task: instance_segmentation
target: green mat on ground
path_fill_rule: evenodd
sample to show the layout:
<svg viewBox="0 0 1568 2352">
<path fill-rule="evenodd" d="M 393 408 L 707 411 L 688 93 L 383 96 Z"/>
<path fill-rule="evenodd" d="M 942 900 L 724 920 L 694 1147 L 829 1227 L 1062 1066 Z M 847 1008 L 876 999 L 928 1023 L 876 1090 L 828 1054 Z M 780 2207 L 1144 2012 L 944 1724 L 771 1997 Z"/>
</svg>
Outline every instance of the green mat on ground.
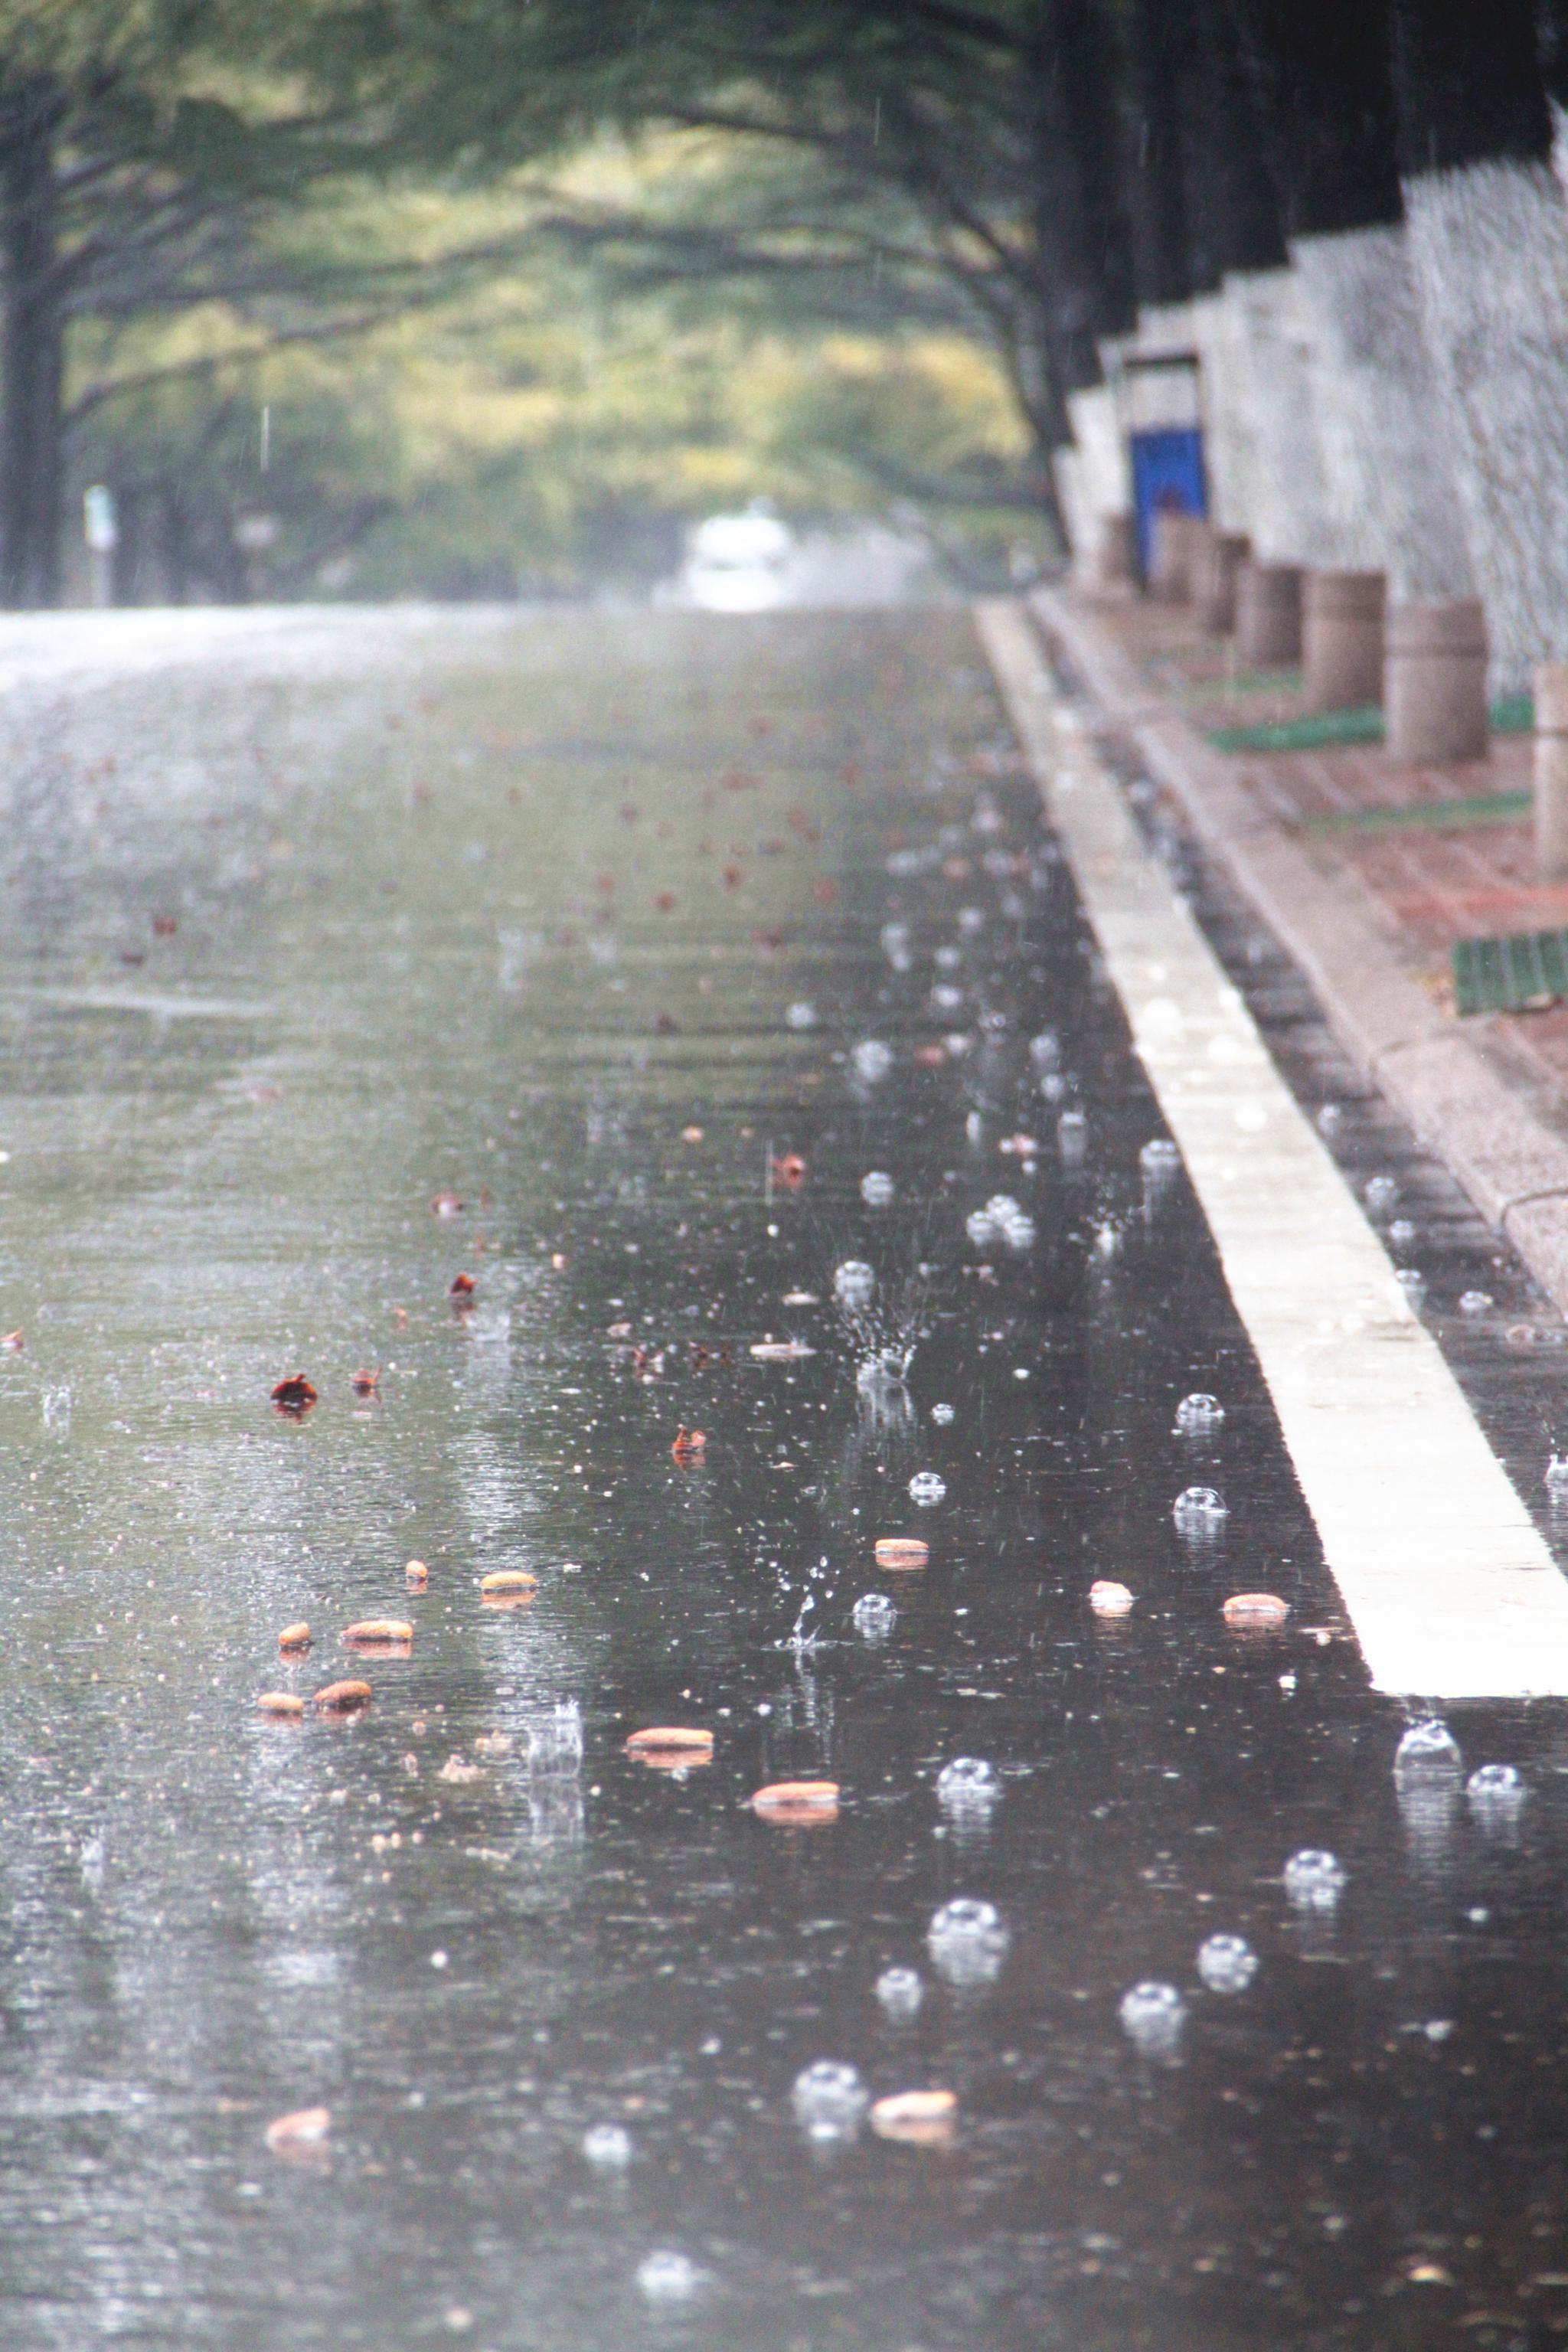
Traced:
<svg viewBox="0 0 1568 2352">
<path fill-rule="evenodd" d="M 1461 1015 L 1538 1006 L 1568 995 L 1568 931 L 1560 929 L 1499 938 L 1466 940 L 1454 943 L 1451 955 L 1457 1009 Z"/>
<path fill-rule="evenodd" d="M 1430 802 L 1334 812 L 1300 820 L 1300 829 L 1313 835 L 1360 834 L 1403 830 L 1442 830 L 1517 822 L 1530 814 L 1532 796 L 1528 788 L 1508 792 Z"/>
<path fill-rule="evenodd" d="M 1384 739 L 1384 718 L 1380 707 L 1369 706 L 1352 709 L 1309 715 L 1280 722 L 1231 727 L 1210 730 L 1208 740 L 1217 748 L 1227 752 L 1289 751 L 1378 742 Z M 1490 724 L 1497 732 L 1525 732 L 1533 727 L 1533 701 L 1528 694 L 1502 698 L 1490 707 Z"/>
</svg>

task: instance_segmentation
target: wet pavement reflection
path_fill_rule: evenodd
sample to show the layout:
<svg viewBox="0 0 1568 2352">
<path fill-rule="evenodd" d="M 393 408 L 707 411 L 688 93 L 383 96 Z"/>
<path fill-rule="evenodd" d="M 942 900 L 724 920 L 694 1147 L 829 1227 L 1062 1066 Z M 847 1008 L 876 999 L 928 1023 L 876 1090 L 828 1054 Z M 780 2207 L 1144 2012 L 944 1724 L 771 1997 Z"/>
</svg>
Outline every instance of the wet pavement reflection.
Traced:
<svg viewBox="0 0 1568 2352">
<path fill-rule="evenodd" d="M 1214 1255 L 961 614 L 400 621 L 37 697 L 12 710 L 0 964 L 5 1161 L 0 1408 L 8 1487 L 0 1869 L 0 2314 L 15 2346 L 723 2347 L 726 2352 L 1536 2344 L 1568 2331 L 1563 1962 L 1568 1757 L 1560 1707 L 1468 1706 L 1413 1740 L 1422 1710 L 1372 1697 Z M 1453 1334 L 1456 1360 L 1548 1528 L 1560 1327 L 1377 1107 L 1352 1090 L 1268 947 L 1195 872 L 1197 898 L 1344 1155 Z M 342 1680 L 371 1686 L 363 1708 L 312 1703 Z M 1261 1591 L 1286 1619 L 1222 1609 Z"/>
</svg>

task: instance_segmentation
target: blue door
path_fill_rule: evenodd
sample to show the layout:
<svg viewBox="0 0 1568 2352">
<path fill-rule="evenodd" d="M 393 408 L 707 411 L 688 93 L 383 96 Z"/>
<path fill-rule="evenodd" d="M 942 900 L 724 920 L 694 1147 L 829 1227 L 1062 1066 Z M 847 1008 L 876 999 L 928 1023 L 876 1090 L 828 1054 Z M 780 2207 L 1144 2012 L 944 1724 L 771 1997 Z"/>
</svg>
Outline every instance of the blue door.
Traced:
<svg viewBox="0 0 1568 2352">
<path fill-rule="evenodd" d="M 1206 488 L 1201 429 L 1194 425 L 1133 431 L 1130 437 L 1135 518 L 1140 565 L 1146 578 L 1151 562 L 1152 522 L 1156 510 L 1173 510 L 1201 515 L 1206 513 Z"/>
</svg>

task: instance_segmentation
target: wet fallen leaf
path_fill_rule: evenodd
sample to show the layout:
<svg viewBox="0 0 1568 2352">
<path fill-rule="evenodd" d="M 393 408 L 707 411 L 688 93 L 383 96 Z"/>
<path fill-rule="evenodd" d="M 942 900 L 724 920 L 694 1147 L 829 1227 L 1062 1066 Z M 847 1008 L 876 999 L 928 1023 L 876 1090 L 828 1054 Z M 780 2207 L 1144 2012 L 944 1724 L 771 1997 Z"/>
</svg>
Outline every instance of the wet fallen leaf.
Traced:
<svg viewBox="0 0 1568 2352">
<path fill-rule="evenodd" d="M 916 2145 L 943 2145 L 952 2138 L 957 2112 L 957 2098 L 952 2091 L 928 2090 L 892 2095 L 875 2101 L 870 2111 L 871 2126 L 879 2137 Z"/>
<path fill-rule="evenodd" d="M 770 1784 L 755 1792 L 750 1802 L 760 1817 L 779 1825 L 822 1826 L 837 1819 L 839 1785 L 828 1780 L 799 1780 Z"/>
<path fill-rule="evenodd" d="M 668 912 L 673 910 L 677 903 L 675 895 L 668 889 L 656 894 L 653 902 L 655 908 L 661 912 Z"/>
<path fill-rule="evenodd" d="M 406 1583 L 411 1590 L 425 1590 L 428 1581 L 428 1570 L 426 1563 L 417 1559 L 410 1559 L 405 1565 L 405 1574 Z"/>
<path fill-rule="evenodd" d="M 510 1735 L 500 1732 L 477 1735 L 473 1743 L 477 1753 L 491 1757 L 504 1757 L 511 1753 L 515 1742 Z"/>
<path fill-rule="evenodd" d="M 700 1143 L 704 1139 L 704 1129 L 699 1125 L 688 1125 L 681 1132 L 681 1139 L 688 1144 Z"/>
<path fill-rule="evenodd" d="M 771 1157 L 769 1163 L 770 1173 L 774 1183 L 792 1192 L 799 1190 L 806 1180 L 807 1164 L 802 1154 L 791 1152 Z"/>
<path fill-rule="evenodd" d="M 464 1272 L 457 1275 L 448 1286 L 447 1296 L 454 1307 L 463 1310 L 472 1305 L 476 1290 L 475 1277 Z"/>
<path fill-rule="evenodd" d="M 876 1539 L 873 1556 L 878 1565 L 892 1570 L 911 1570 L 923 1569 L 929 1563 L 930 1550 L 928 1543 L 919 1538 L 887 1537 Z"/>
<path fill-rule="evenodd" d="M 618 1340 L 627 1340 L 631 1339 L 634 1328 L 629 1321 L 619 1321 L 606 1328 L 606 1337 Z"/>
<path fill-rule="evenodd" d="M 306 1621 L 298 1621 L 286 1626 L 278 1635 L 279 1651 L 289 1652 L 307 1650 L 310 1645 L 311 1640 L 310 1628 Z"/>
<path fill-rule="evenodd" d="M 439 1770 L 437 1777 L 446 1782 L 462 1784 L 471 1783 L 484 1777 L 482 1767 L 468 1762 L 459 1755 L 452 1754 Z"/>
<path fill-rule="evenodd" d="M 793 1361 L 812 1357 L 817 1352 L 807 1344 L 795 1340 L 777 1341 L 765 1340 L 751 1344 L 749 1351 L 752 1357 L 763 1360 L 782 1361 Z"/>
<path fill-rule="evenodd" d="M 320 2147 L 330 2136 L 331 2111 L 323 2105 L 289 2113 L 275 2119 L 265 2128 L 266 2144 L 275 2153 L 282 2154 Z"/>
<path fill-rule="evenodd" d="M 371 1686 L 363 1681 L 345 1679 L 331 1683 L 315 1693 L 312 1703 L 318 1710 L 328 1712 L 351 1712 L 358 1710 L 370 1703 L 372 1696 Z"/>
<path fill-rule="evenodd" d="M 1123 1584 L 1113 1580 L 1099 1579 L 1090 1585 L 1089 1595 L 1089 1605 L 1097 1613 L 1106 1616 L 1121 1616 L 1131 1612 L 1134 1605 L 1134 1594 Z"/>
<path fill-rule="evenodd" d="M 429 1205 L 433 1213 L 442 1218 L 456 1217 L 464 1212 L 467 1203 L 453 1192 L 441 1192 L 432 1197 Z"/>
<path fill-rule="evenodd" d="M 178 925 L 177 919 L 168 914 L 160 914 L 153 917 L 152 926 L 154 935 L 162 938 L 172 937 L 177 932 Z"/>
<path fill-rule="evenodd" d="M 700 1430 L 690 1430 L 680 1424 L 678 1429 L 671 1449 L 672 1456 L 678 1464 L 691 1464 L 703 1458 L 706 1447 L 706 1434 Z"/>
<path fill-rule="evenodd" d="M 361 1396 L 374 1395 L 379 1390 L 380 1366 L 374 1368 L 357 1370 L 351 1376 L 351 1386 L 354 1393 Z"/>
<path fill-rule="evenodd" d="M 517 1570 L 489 1571 L 481 1579 L 480 1591 L 486 1592 L 529 1590 L 536 1588 L 539 1579 L 532 1572 Z"/>
<path fill-rule="evenodd" d="M 948 1058 L 947 1048 L 938 1041 L 917 1045 L 914 1051 L 914 1058 L 917 1064 L 930 1068 L 942 1066 Z"/>
<path fill-rule="evenodd" d="M 1257 1591 L 1234 1594 L 1224 1602 L 1222 1612 L 1227 1623 L 1234 1625 L 1258 1626 L 1282 1623 L 1289 1613 L 1289 1605 L 1281 1597 L 1267 1592 Z"/>
<path fill-rule="evenodd" d="M 280 1413 L 299 1418 L 314 1407 L 318 1400 L 318 1392 L 314 1385 L 302 1371 L 279 1380 L 270 1392 L 271 1402 Z"/>
<path fill-rule="evenodd" d="M 711 1756 L 715 1740 L 712 1732 L 697 1727 L 660 1726 L 644 1728 L 630 1734 L 625 1744 L 626 1753 L 652 1761 L 679 1761 L 708 1760 Z"/>
<path fill-rule="evenodd" d="M 259 1710 L 274 1717 L 293 1718 L 303 1716 L 304 1702 L 299 1696 L 289 1693 L 268 1691 L 259 1695 L 256 1703 Z"/>
<path fill-rule="evenodd" d="M 344 1629 L 341 1638 L 344 1643 L 356 1647 L 384 1646 L 406 1646 L 412 1643 L 414 1629 L 410 1622 L 385 1618 L 378 1618 L 355 1622 Z"/>
<path fill-rule="evenodd" d="M 23 1330 L 17 1329 L 0 1337 L 0 1349 L 9 1352 L 22 1352 L 25 1347 L 25 1336 Z"/>
</svg>

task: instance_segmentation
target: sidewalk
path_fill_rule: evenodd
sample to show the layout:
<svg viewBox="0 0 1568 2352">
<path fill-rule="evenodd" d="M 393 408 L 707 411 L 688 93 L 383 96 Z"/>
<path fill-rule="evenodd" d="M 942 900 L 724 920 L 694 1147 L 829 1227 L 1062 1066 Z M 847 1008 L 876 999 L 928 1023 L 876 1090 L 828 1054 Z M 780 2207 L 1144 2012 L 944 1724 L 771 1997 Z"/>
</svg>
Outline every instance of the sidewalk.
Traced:
<svg viewBox="0 0 1568 2352">
<path fill-rule="evenodd" d="M 1309 750 L 1220 749 L 1212 738 L 1301 716 L 1299 680 L 1237 673 L 1231 644 L 1202 635 L 1188 614 L 1164 605 L 1092 600 L 1073 590 L 1047 589 L 1030 599 L 1035 616 L 1052 649 L 1101 711 L 1108 732 L 1131 749 L 1304 969 L 1341 1040 L 1453 1170 L 1488 1219 L 1503 1230 L 1558 1305 L 1568 1310 L 1568 1006 L 1461 1020 L 1454 1015 L 1448 950 L 1459 938 L 1568 926 L 1568 887 L 1537 884 L 1527 805 L 1531 751 L 1529 733 L 1497 734 L 1488 760 L 1426 770 L 1398 766 L 1376 744 L 1347 743 Z M 1475 804 L 1512 793 L 1502 811 Z"/>
</svg>

